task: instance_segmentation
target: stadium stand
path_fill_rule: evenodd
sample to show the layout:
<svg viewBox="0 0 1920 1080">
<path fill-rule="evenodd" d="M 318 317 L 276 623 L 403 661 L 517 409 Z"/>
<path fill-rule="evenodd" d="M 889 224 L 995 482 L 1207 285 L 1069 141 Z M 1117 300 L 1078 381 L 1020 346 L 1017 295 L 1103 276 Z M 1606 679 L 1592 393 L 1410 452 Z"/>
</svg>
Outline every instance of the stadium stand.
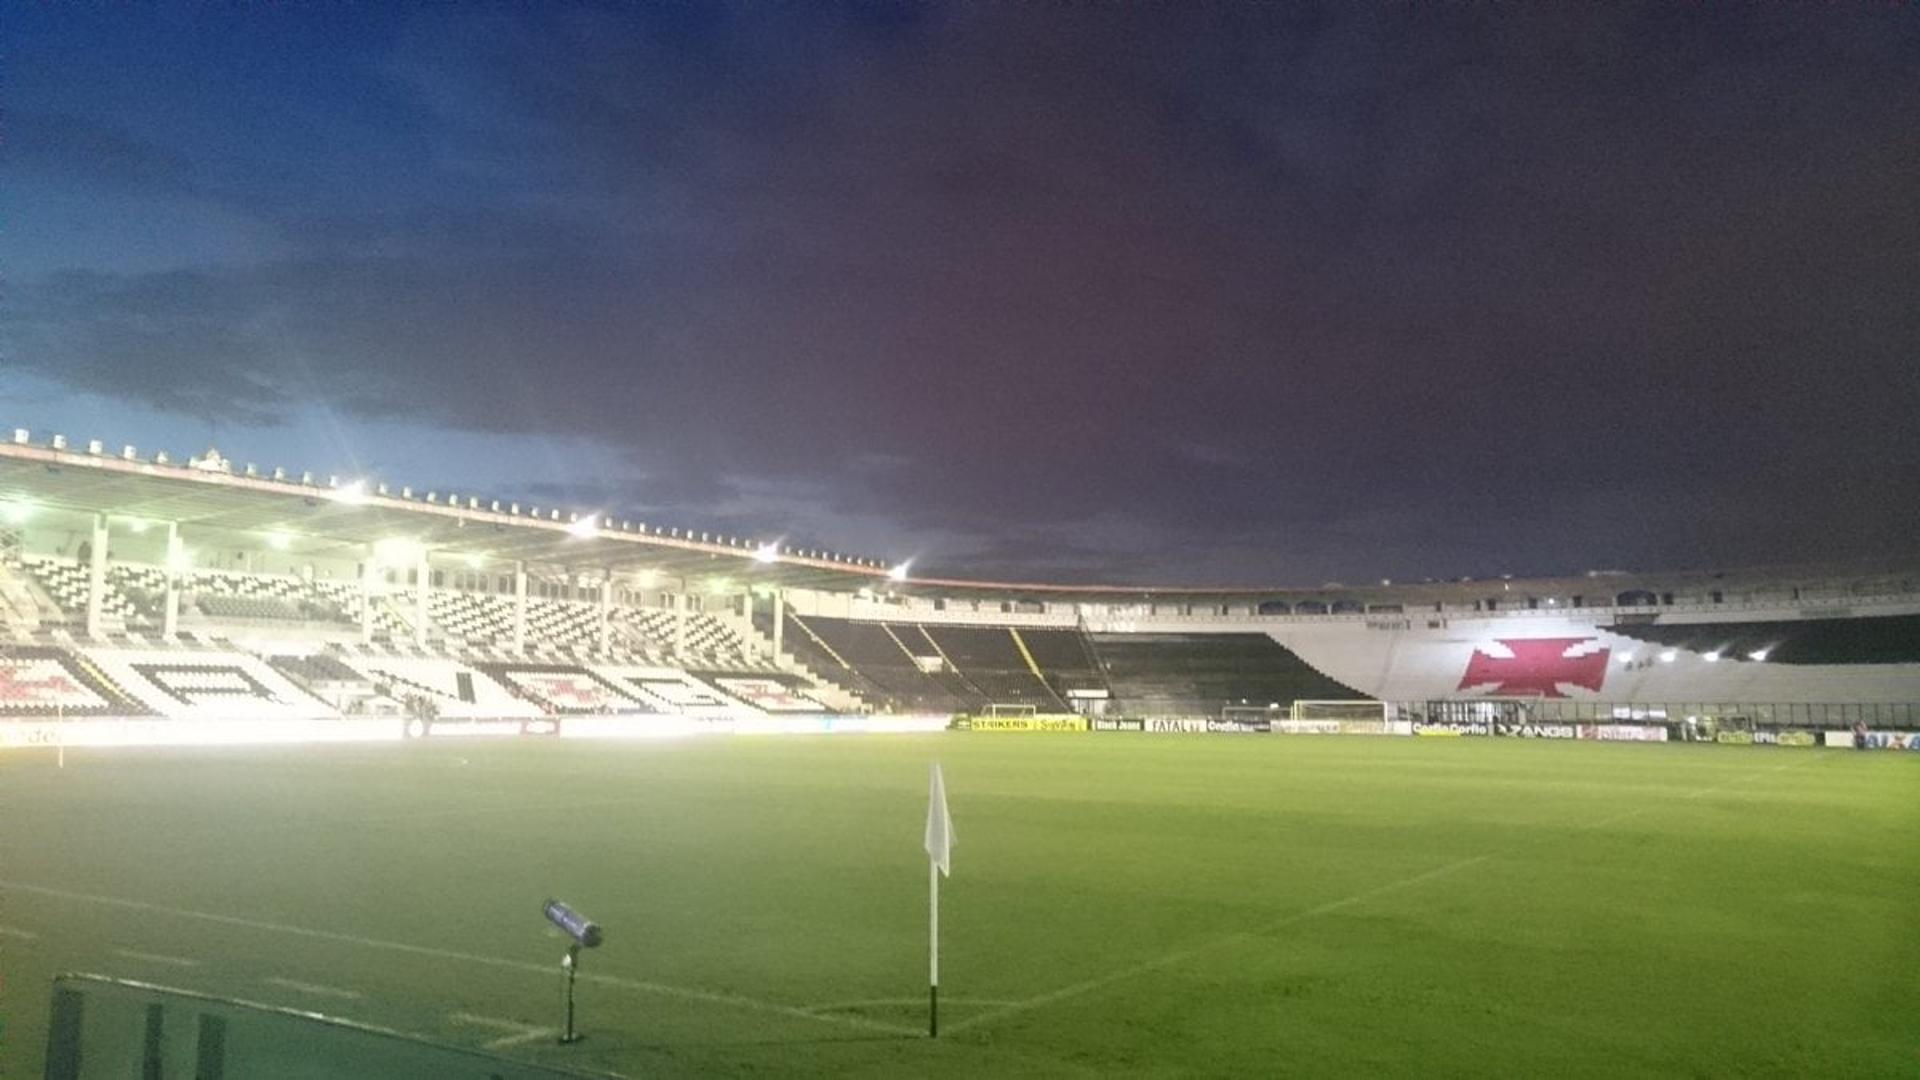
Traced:
<svg viewBox="0 0 1920 1080">
<path fill-rule="evenodd" d="M 11 717 L 77 717 L 145 715 L 150 711 L 131 699 L 83 657 L 55 647 L 19 645 L 0 647 L 0 716 Z"/>
<path fill-rule="evenodd" d="M 330 707 L 257 658 L 237 652 L 92 648 L 77 651 L 131 698 L 170 719 L 318 719 L 333 714 Z"/>
<path fill-rule="evenodd" d="M 1228 705 L 1290 705 L 1294 700 L 1357 699 L 1367 696 L 1320 673 L 1265 634 L 1090 634 L 1092 649 L 1106 675 L 1116 706 L 1127 714 L 1216 715 Z"/>
<path fill-rule="evenodd" d="M 1039 711 L 1065 711 L 1066 705 L 1059 695 L 1041 676 L 1027 653 L 1025 644 L 1012 629 L 1001 627 L 949 626 L 929 627 L 924 625 L 911 628 L 934 647 L 940 656 L 989 703 L 1034 705 Z"/>
<path fill-rule="evenodd" d="M 1053 689 L 1062 699 L 1071 699 L 1073 691 L 1095 691 L 1109 689 L 1092 653 L 1086 635 L 1077 630 L 1033 628 L 1018 628 L 1010 631 L 1018 638 Z"/>
<path fill-rule="evenodd" d="M 920 654 L 912 651 L 888 624 L 856 622 L 821 616 L 802 617 L 790 610 L 787 614 L 790 626 L 783 640 L 817 673 L 867 700 L 875 708 L 887 711 L 968 712 L 986 707 L 987 696 L 950 672 L 929 671 L 919 659 L 940 660 L 929 644 L 923 642 Z"/>
<path fill-rule="evenodd" d="M 1723 623 L 1636 624 L 1624 622 L 1609 628 L 1615 633 L 1649 643 L 1684 649 L 1705 655 L 1711 653 L 1737 661 L 1759 652 L 1770 663 L 1797 664 L 1887 664 L 1920 662 L 1920 615 Z"/>
<path fill-rule="evenodd" d="M 22 568 L 46 594 L 63 618 L 70 623 L 80 623 L 86 614 L 89 580 L 89 567 L 83 563 L 62 558 L 30 555 L 22 558 Z M 138 616 L 135 606 L 115 585 L 110 574 L 102 598 L 102 611 L 109 621 L 122 625 Z"/>
</svg>

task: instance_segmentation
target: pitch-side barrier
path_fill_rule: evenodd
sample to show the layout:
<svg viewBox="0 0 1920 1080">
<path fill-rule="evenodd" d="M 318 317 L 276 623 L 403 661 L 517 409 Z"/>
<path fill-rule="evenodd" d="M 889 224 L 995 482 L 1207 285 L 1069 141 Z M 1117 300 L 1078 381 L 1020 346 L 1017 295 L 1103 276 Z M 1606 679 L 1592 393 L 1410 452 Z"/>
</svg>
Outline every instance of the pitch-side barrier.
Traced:
<svg viewBox="0 0 1920 1080">
<path fill-rule="evenodd" d="M 948 715 L 883 716 L 822 714 L 742 714 L 725 716 L 625 715 L 570 715 L 562 717 L 353 718 L 320 720 L 171 720 L 150 718 L 0 721 L 0 752 L 29 748 L 155 747 L 394 742 L 418 740 L 521 738 L 602 739 L 654 739 L 722 735 L 855 734 L 933 732 L 948 728 Z"/>
</svg>

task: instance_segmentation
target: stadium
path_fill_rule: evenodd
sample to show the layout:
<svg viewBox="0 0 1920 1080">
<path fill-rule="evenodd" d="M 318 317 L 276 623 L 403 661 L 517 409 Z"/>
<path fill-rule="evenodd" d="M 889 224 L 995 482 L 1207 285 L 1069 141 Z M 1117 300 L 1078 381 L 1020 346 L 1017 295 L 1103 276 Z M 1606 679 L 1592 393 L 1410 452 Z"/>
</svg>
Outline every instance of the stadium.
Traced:
<svg viewBox="0 0 1920 1080">
<path fill-rule="evenodd" d="M 1898 564 L 1255 590 L 930 580 L 899 562 L 463 493 L 20 431 L 0 448 L 0 769 L 8 827 L 0 883 L 6 1075 L 221 1075 L 298 1075 L 308 1059 L 389 1075 L 1102 1074 L 1204 1071 L 1516 1073 L 1777 1075 L 1894 1075 L 1914 1067 L 1913 827 L 1920 808 L 1920 564 Z M 957 838 L 944 888 L 941 1033 L 929 1040 L 921 828 L 930 762 L 942 763 Z M 605 947 L 568 955 L 585 1039 L 561 1042 L 559 932 L 537 916 L 556 895 L 606 926 Z"/>
</svg>

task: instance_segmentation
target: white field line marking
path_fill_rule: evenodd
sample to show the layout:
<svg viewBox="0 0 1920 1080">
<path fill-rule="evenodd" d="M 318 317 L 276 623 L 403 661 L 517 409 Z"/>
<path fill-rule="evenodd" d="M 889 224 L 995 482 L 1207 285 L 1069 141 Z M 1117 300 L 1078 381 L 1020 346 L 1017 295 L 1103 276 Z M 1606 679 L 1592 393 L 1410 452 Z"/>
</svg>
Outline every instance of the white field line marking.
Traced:
<svg viewBox="0 0 1920 1080">
<path fill-rule="evenodd" d="M 350 1000 L 360 999 L 364 996 L 357 991 L 278 977 L 269 977 L 263 980 L 268 984 L 306 994 Z"/>
<path fill-rule="evenodd" d="M 1182 962 L 1204 952 L 1251 937 L 1275 931 L 1390 892 L 1424 882 L 1493 858 L 1496 854 L 1528 845 L 1522 844 L 1480 854 L 1308 909 L 1252 929 L 1233 932 L 1096 977 L 981 1013 L 949 1025 L 949 1031 L 958 1032 L 1093 991 L 1121 981 Z M 1697 799 L 1764 776 L 1798 766 L 1819 755 L 1812 755 L 1741 775 L 1721 783 L 1683 794 L 1681 799 Z M 1589 829 L 1600 829 L 1661 808 L 1658 804 L 1638 807 L 1589 823 Z"/>
<path fill-rule="evenodd" d="M 196 967 L 200 965 L 200 960 L 126 949 L 113 949 L 114 954 L 129 959 L 181 967 Z"/>
<path fill-rule="evenodd" d="M 950 1025 L 949 1031 L 960 1031 L 1077 996 L 1187 960 L 1205 952 L 1273 931 L 1368 900 L 1381 895 L 1428 881 L 1487 860 L 1492 854 L 1483 854 L 1459 860 L 1306 909 L 1254 928 L 1233 932 L 1117 970 L 982 1013 Z"/>
<path fill-rule="evenodd" d="M 215 924 L 437 959 L 455 961 L 542 975 L 553 975 L 558 965 L 548 965 L 378 939 L 229 915 L 174 908 L 137 900 L 71 891 L 23 882 L 0 880 L 0 890 L 10 889 L 59 899 L 176 917 Z M 916 1034 L 918 1030 L 850 1016 L 815 1015 L 797 1007 L 731 994 L 596 973 L 580 973 L 580 980 L 656 995 L 734 1007 L 747 1010 L 832 1023 L 893 1034 Z"/>
<path fill-rule="evenodd" d="M 448 1018 L 457 1023 L 491 1028 L 509 1033 L 481 1044 L 485 1049 L 496 1050 L 559 1035 L 558 1029 L 537 1026 L 461 1012 L 450 1014 Z"/>
<path fill-rule="evenodd" d="M 7 926 L 0 926 L 0 937 L 7 937 L 29 941 L 37 940 L 39 935 L 31 931 Z"/>
<path fill-rule="evenodd" d="M 865 1007 L 888 1006 L 924 1006 L 929 1002 L 926 997 L 874 999 L 838 1002 L 809 1006 L 804 1010 L 810 1013 L 820 1013 Z M 959 1006 L 999 1007 L 1019 1004 L 1019 1002 L 996 999 L 951 998 L 943 1000 L 943 1004 Z"/>
</svg>

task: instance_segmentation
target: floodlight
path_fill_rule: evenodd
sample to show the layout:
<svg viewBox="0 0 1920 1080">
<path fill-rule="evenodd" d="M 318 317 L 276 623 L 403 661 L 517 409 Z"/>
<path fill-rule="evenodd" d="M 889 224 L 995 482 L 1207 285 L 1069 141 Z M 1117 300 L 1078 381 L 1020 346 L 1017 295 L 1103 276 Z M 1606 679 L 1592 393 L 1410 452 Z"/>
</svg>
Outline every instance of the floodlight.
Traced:
<svg viewBox="0 0 1920 1080">
<path fill-rule="evenodd" d="M 1677 657 L 1677 651 L 1673 649 L 1667 649 L 1659 654 L 1659 660 L 1664 663 L 1671 663 L 1675 661 Z"/>
<path fill-rule="evenodd" d="M 1749 659 L 1756 662 L 1765 662 L 1771 649 L 1763 648 L 1751 652 L 1747 654 Z"/>
<path fill-rule="evenodd" d="M 0 517 L 10 524 L 23 524 L 33 513 L 35 508 L 29 503 L 18 501 L 10 501 L 0 505 Z"/>
<path fill-rule="evenodd" d="M 757 547 L 753 555 L 755 561 L 764 564 L 769 564 L 777 562 L 779 558 L 779 548 L 777 542 L 769 542 Z"/>
<path fill-rule="evenodd" d="M 477 570 L 483 567 L 485 563 L 485 557 L 477 553 L 470 553 L 465 558 L 466 565 L 470 568 Z"/>
<path fill-rule="evenodd" d="M 1634 661 L 1634 654 L 1630 652 L 1623 652 L 1616 655 L 1618 662 L 1623 666 L 1628 666 Z"/>
<path fill-rule="evenodd" d="M 907 580 L 911 560 L 907 560 L 891 568 L 887 574 L 888 581 L 903 582 Z"/>
<path fill-rule="evenodd" d="M 1707 662 L 1717 662 L 1721 659 L 1722 655 L 1721 650 L 1713 650 L 1703 654 L 1703 659 Z"/>
<path fill-rule="evenodd" d="M 566 526 L 566 532 L 575 537 L 585 538 L 595 536 L 599 529 L 599 515 L 590 515 L 574 521 Z M 555 511 L 556 516 L 559 511 Z"/>
<path fill-rule="evenodd" d="M 138 518 L 128 520 L 128 526 L 131 533 L 138 534 L 144 534 L 151 525 L 147 520 Z"/>
<path fill-rule="evenodd" d="M 360 505 L 367 501 L 366 482 L 362 479 L 356 479 L 334 488 L 330 491 L 330 498 L 337 502 L 348 505 Z"/>
<path fill-rule="evenodd" d="M 598 925 L 566 904 L 556 899 L 549 899 L 544 906 L 543 913 L 548 920 L 575 940 L 578 945 L 588 948 L 598 947 L 603 942 L 603 931 Z"/>
</svg>

